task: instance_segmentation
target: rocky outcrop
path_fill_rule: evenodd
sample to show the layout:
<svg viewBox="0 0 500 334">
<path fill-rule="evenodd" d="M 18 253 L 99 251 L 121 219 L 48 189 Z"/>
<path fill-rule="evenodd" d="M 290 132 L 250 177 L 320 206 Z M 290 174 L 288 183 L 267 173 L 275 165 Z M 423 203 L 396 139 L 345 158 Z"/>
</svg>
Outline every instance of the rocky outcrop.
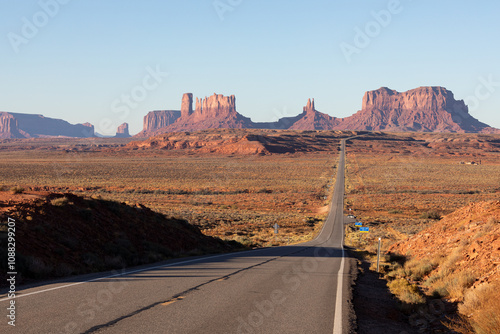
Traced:
<svg viewBox="0 0 500 334">
<path fill-rule="evenodd" d="M 129 131 L 129 127 L 128 123 L 122 123 L 117 129 L 117 131 L 115 137 L 118 138 L 129 138 L 130 136 Z"/>
<path fill-rule="evenodd" d="M 4 112 L 0 114 L 0 138 L 13 138 L 52 137 L 59 136 L 85 138 L 94 136 L 94 126 L 89 123 L 79 124 L 73 125 L 64 120 L 45 117 L 43 115 L 14 113 L 8 113 Z"/>
<path fill-rule="evenodd" d="M 468 109 L 463 100 L 455 100 L 452 92 L 442 87 L 420 87 L 402 93 L 383 87 L 377 90 L 366 92 L 362 102 L 362 109 L 352 116 L 343 119 L 340 126 L 347 129 L 362 130 L 405 131 L 446 132 L 483 132 L 492 131 L 489 126 L 480 122 L 468 113 Z"/>
</svg>

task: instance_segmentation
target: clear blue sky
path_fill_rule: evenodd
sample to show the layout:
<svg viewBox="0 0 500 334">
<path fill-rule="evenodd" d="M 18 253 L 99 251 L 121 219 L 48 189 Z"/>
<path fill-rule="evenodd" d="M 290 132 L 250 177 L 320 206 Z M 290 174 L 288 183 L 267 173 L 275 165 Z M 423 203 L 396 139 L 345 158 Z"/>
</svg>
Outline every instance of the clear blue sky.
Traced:
<svg viewBox="0 0 500 334">
<path fill-rule="evenodd" d="M 317 110 L 339 117 L 349 116 L 360 109 L 364 92 L 384 86 L 401 91 L 423 86 L 443 86 L 453 91 L 456 98 L 474 104 L 471 115 L 490 125 L 500 128 L 500 61 L 499 24 L 500 3 L 496 1 L 447 1 L 403 0 L 398 1 L 322 0 L 302 1 L 280 0 L 147 0 L 143 1 L 63 0 L 20 1 L 0 0 L 0 110 L 5 111 L 41 114 L 75 123 L 91 122 L 99 133 L 112 134 L 120 123 L 129 122 L 132 134 L 142 130 L 142 118 L 148 111 L 160 109 L 179 109 L 183 92 L 191 92 L 198 98 L 213 94 L 236 95 L 237 111 L 255 121 L 268 121 L 300 113 L 308 98 L 315 98 Z M 157 81 L 147 75 L 156 69 L 169 74 L 157 76 Z M 368 39 L 357 36 L 359 30 L 369 33 Z M 136 96 L 127 102 L 123 95 Z M 373 13 L 379 13 L 378 23 Z"/>
</svg>

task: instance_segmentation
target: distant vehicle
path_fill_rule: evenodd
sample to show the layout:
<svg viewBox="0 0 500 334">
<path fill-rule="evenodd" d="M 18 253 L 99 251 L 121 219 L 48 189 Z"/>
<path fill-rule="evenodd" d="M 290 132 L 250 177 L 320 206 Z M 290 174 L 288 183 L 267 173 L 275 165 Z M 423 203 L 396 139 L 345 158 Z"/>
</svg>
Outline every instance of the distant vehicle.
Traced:
<svg viewBox="0 0 500 334">
<path fill-rule="evenodd" d="M 347 217 L 347 218 L 354 219 L 357 217 L 351 214 L 350 213 Z"/>
</svg>

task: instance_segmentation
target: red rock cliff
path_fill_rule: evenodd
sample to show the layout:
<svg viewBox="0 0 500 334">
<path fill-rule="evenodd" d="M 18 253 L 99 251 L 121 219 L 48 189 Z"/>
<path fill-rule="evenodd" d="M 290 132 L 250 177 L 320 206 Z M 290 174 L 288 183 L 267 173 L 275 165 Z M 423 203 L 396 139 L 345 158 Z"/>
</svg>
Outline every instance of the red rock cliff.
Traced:
<svg viewBox="0 0 500 334">
<path fill-rule="evenodd" d="M 156 111 L 152 111 L 147 114 L 144 118 L 143 125 L 143 132 L 153 132 L 157 130 L 167 126 L 175 122 L 180 116 L 181 112 L 177 110 L 158 110 Z"/>
<path fill-rule="evenodd" d="M 211 117 L 219 117 L 231 114 L 236 112 L 235 101 L 235 95 L 225 96 L 221 94 L 214 94 L 214 95 L 200 99 L 196 98 L 196 105 L 195 116 L 204 118 Z"/>
<path fill-rule="evenodd" d="M 8 113 L 4 112 L 0 112 L 0 139 L 24 138 L 27 136 L 20 132 L 18 127 L 18 123 L 14 116 Z"/>
</svg>

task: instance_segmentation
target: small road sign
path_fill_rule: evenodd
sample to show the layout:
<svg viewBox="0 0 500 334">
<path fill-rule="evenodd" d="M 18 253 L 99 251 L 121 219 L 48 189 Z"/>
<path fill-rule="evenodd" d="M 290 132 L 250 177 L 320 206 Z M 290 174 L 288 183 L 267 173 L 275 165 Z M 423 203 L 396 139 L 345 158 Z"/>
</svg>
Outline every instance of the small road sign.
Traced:
<svg viewBox="0 0 500 334">
<path fill-rule="evenodd" d="M 278 234 L 279 226 L 276 222 L 273 226 L 274 228 L 274 233 L 277 234 Z"/>
<path fill-rule="evenodd" d="M 360 232 L 365 233 L 369 233 L 369 227 L 360 227 L 359 230 L 360 228 Z"/>
<path fill-rule="evenodd" d="M 355 222 L 355 226 L 362 226 L 362 222 Z"/>
</svg>

